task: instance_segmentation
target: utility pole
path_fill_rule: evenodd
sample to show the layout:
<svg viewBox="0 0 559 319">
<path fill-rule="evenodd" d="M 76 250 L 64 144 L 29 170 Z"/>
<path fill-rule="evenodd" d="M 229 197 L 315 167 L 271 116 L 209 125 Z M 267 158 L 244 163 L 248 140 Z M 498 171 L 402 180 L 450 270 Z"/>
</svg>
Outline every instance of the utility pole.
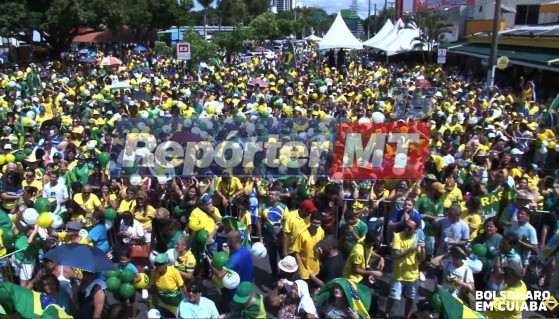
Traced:
<svg viewBox="0 0 559 319">
<path fill-rule="evenodd" d="M 376 28 L 377 16 L 377 6 L 375 2 L 374 7 L 374 17 L 373 32 L 374 33 L 376 32 Z"/>
<path fill-rule="evenodd" d="M 368 25 L 367 32 L 367 39 L 371 38 L 370 37 L 371 21 L 371 0 L 369 0 L 368 3 L 368 20 L 367 27 Z"/>
<path fill-rule="evenodd" d="M 498 35 L 500 30 L 501 16 L 501 12 L 502 0 L 496 0 L 495 3 L 493 26 L 491 42 L 490 54 L 488 66 L 487 81 L 487 86 L 489 87 L 493 86 L 494 82 L 495 70 L 496 59 L 498 47 Z"/>
</svg>

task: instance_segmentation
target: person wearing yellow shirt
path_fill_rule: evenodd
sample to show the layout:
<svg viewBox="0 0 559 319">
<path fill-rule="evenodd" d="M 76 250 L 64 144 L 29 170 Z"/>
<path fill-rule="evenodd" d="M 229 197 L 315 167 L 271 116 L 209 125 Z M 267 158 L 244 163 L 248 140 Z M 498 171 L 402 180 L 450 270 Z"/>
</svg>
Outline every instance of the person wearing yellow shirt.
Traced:
<svg viewBox="0 0 559 319">
<path fill-rule="evenodd" d="M 136 207 L 132 212 L 134 217 L 141 225 L 144 231 L 144 238 L 149 252 L 150 248 L 151 238 L 152 225 L 152 221 L 155 216 L 155 208 L 147 203 L 147 194 L 141 190 L 136 196 Z"/>
<path fill-rule="evenodd" d="M 325 237 L 324 231 L 320 228 L 321 224 L 320 215 L 314 214 L 311 219 L 310 226 L 297 237 L 293 246 L 293 251 L 299 267 L 299 271 L 302 279 L 308 280 L 311 274 L 316 275 L 320 272 L 319 256 L 314 249 L 317 243 Z"/>
<path fill-rule="evenodd" d="M 300 234 L 309 227 L 310 223 L 310 215 L 318 211 L 318 210 L 312 201 L 307 199 L 302 202 L 298 210 L 289 213 L 284 217 L 283 254 L 286 256 L 294 251 L 293 248 L 295 241 Z"/>
<path fill-rule="evenodd" d="M 194 255 L 190 249 L 190 240 L 186 237 L 181 237 L 176 240 L 175 247 L 176 252 L 177 250 L 178 257 L 174 265 L 174 266 L 179 272 L 182 278 L 187 282 L 193 279 L 193 275 L 196 267 L 196 259 Z"/>
<path fill-rule="evenodd" d="M 37 193 L 42 194 L 43 189 L 43 185 L 42 181 L 36 179 L 35 176 L 36 176 L 34 171 L 27 171 L 25 174 L 25 179 L 22 183 L 22 188 L 24 189 L 27 187 L 33 187 L 37 188 Z"/>
<path fill-rule="evenodd" d="M 231 203 L 236 196 L 240 195 L 244 192 L 244 188 L 239 178 L 225 174 L 224 176 L 218 180 L 216 187 L 216 194 L 218 199 L 218 203 L 224 208 L 230 207 Z"/>
<path fill-rule="evenodd" d="M 152 272 L 150 282 L 151 293 L 149 294 L 151 298 L 151 308 L 159 310 L 162 318 L 176 318 L 177 309 L 182 299 L 181 292 L 187 295 L 187 293 L 182 276 L 176 268 L 168 266 L 169 260 L 167 254 L 158 254 L 154 261 L 155 268 Z"/>
<path fill-rule="evenodd" d="M 96 209 L 104 212 L 104 208 L 99 199 L 95 194 L 92 194 L 92 190 L 90 184 L 84 185 L 81 193 L 74 195 L 74 201 L 80 206 L 89 214 L 93 213 Z"/>
<path fill-rule="evenodd" d="M 409 318 L 415 297 L 416 297 L 419 278 L 419 266 L 425 259 L 425 243 L 423 231 L 418 229 L 420 222 L 418 219 L 412 216 L 406 222 L 406 230 L 395 234 L 392 245 L 392 254 L 395 263 L 392 274 L 392 279 L 390 283 L 390 292 L 386 306 L 386 315 L 390 316 L 393 305 L 395 300 L 401 301 L 402 294 L 405 298 L 404 315 L 405 318 Z"/>
<path fill-rule="evenodd" d="M 452 204 L 461 202 L 463 200 L 463 196 L 462 192 L 456 185 L 454 178 L 450 177 L 445 181 L 445 185 L 444 188 L 446 192 L 442 195 L 441 199 L 443 202 L 444 208 L 451 208 L 449 207 L 453 205 Z"/>
<path fill-rule="evenodd" d="M 384 259 L 373 251 L 373 246 L 378 240 L 378 233 L 374 230 L 369 230 L 364 238 L 357 243 L 352 250 L 343 268 L 343 277 L 356 283 L 360 283 L 365 277 L 370 280 L 376 279 L 382 277 L 382 269 L 384 265 Z M 367 270 L 372 259 L 379 259 L 379 270 Z"/>
<path fill-rule="evenodd" d="M 519 263 L 513 262 L 509 262 L 503 266 L 505 287 L 497 294 L 498 298 L 493 301 L 493 309 L 483 312 L 488 319 L 518 319 L 522 318 L 522 307 L 527 298 L 527 288 L 525 284 L 522 280 L 523 276 L 523 268 Z"/>
<path fill-rule="evenodd" d="M 125 192 L 126 196 L 124 199 L 122 199 L 120 203 L 117 211 L 119 214 L 123 213 L 127 211 L 131 211 L 135 210 L 136 204 L 136 200 L 135 193 L 134 189 L 130 188 L 127 188 Z"/>
<path fill-rule="evenodd" d="M 482 208 L 481 203 L 478 197 L 473 197 L 465 203 L 466 209 L 462 211 L 461 218 L 467 224 L 469 228 L 470 234 L 469 242 L 473 241 L 477 235 L 482 223 Z"/>
<path fill-rule="evenodd" d="M 83 224 L 79 221 L 72 221 L 67 223 L 66 228 L 66 232 L 62 232 L 58 233 L 51 228 L 50 227 L 48 231 L 50 236 L 55 238 L 59 238 L 62 243 L 67 244 L 73 243 L 86 245 L 93 246 L 93 243 L 86 238 L 88 237 L 82 237 L 79 233 L 83 227 Z"/>
<path fill-rule="evenodd" d="M 447 125 L 447 129 L 452 133 L 456 131 L 460 132 L 458 133 L 463 133 L 464 131 L 464 130 L 461 124 L 458 123 L 458 118 L 455 114 L 451 119 L 451 123 Z"/>
<path fill-rule="evenodd" d="M 36 121 L 37 125 L 41 125 L 44 122 L 53 118 L 52 114 L 47 113 L 45 108 L 44 106 L 40 106 L 39 109 L 39 114 L 37 114 L 35 118 L 35 123 Z"/>
<path fill-rule="evenodd" d="M 193 210 L 189 218 L 188 227 L 190 231 L 190 238 L 195 238 L 198 232 L 205 230 L 208 234 L 206 243 L 207 247 L 210 251 L 217 252 L 217 243 L 214 239 L 216 233 L 221 225 L 221 220 L 222 216 L 217 208 L 213 206 L 213 201 L 210 195 L 204 194 L 201 199 L 201 205 Z"/>
</svg>

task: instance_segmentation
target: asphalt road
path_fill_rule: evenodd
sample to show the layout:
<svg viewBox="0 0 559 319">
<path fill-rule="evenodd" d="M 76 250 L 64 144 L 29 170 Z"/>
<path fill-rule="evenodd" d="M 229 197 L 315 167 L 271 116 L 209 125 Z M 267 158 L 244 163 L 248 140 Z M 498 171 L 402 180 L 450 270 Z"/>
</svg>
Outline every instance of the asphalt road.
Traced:
<svg viewBox="0 0 559 319">
<path fill-rule="evenodd" d="M 253 257 L 253 262 L 255 270 L 254 277 L 254 281 L 255 291 L 263 295 L 268 295 L 272 288 L 271 285 L 273 284 L 270 279 L 270 269 L 268 259 L 257 260 Z M 420 283 L 418 291 L 418 296 L 413 308 L 412 313 L 418 310 L 418 306 L 421 308 L 425 307 L 429 308 L 430 299 L 435 289 L 435 282 L 431 274 L 428 272 L 426 280 Z M 384 318 L 384 312 L 386 300 L 389 290 L 388 290 L 390 278 L 389 272 L 386 272 L 384 277 L 377 281 L 374 286 L 375 290 L 379 296 L 378 304 L 380 312 L 376 314 L 370 314 L 372 316 Z M 136 298 L 137 308 L 139 312 L 137 318 L 142 319 L 147 318 L 148 302 L 141 299 L 141 294 L 137 291 Z M 219 299 L 219 292 L 212 285 L 210 281 L 204 281 L 207 291 L 205 296 L 215 301 Z M 404 310 L 403 302 L 395 302 L 392 313 L 391 318 L 403 318 Z M 542 314 L 531 312 L 524 312 L 522 318 L 551 318 L 549 314 Z M 438 318 L 438 313 L 432 311 L 427 311 L 431 318 Z M 115 302 L 109 291 L 109 303 Z M 273 317 L 270 313 L 268 317 Z"/>
</svg>

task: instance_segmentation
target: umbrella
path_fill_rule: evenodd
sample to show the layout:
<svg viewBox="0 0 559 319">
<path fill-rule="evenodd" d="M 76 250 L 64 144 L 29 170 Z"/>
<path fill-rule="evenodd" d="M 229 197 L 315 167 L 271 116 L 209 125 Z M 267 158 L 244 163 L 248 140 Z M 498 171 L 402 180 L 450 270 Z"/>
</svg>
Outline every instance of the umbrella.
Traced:
<svg viewBox="0 0 559 319">
<path fill-rule="evenodd" d="M 122 65 L 122 61 L 114 57 L 109 56 L 102 59 L 99 63 L 100 66 L 115 66 Z"/>
<path fill-rule="evenodd" d="M 87 54 L 91 51 L 90 50 L 85 48 L 78 51 L 80 52 L 78 53 L 83 54 Z"/>
<path fill-rule="evenodd" d="M 269 51 L 267 48 L 261 47 L 256 47 L 251 50 L 254 52 L 261 52 L 261 53 Z"/>
<path fill-rule="evenodd" d="M 132 88 L 132 84 L 131 86 L 128 82 L 115 82 L 108 87 L 111 89 L 116 89 L 114 90 L 123 89 L 127 89 Z"/>
<path fill-rule="evenodd" d="M 80 62 L 87 63 L 96 63 L 98 60 L 92 57 L 88 56 L 84 57 L 83 56 L 80 60 Z"/>
<path fill-rule="evenodd" d="M 249 82 L 248 84 L 252 86 L 258 86 L 262 88 L 267 88 L 269 85 L 267 81 L 262 79 L 257 79 Z"/>
<path fill-rule="evenodd" d="M 138 46 L 134 48 L 133 51 L 140 52 L 144 52 L 148 50 L 143 46 Z"/>
<path fill-rule="evenodd" d="M 415 82 L 415 84 L 416 87 L 430 88 L 431 87 L 431 83 L 427 80 L 426 79 L 422 79 Z"/>
<path fill-rule="evenodd" d="M 102 251 L 98 248 L 80 244 L 64 244 L 46 253 L 44 257 L 62 266 L 72 267 L 86 271 L 96 273 L 105 271 L 114 270 L 115 266 L 113 264 Z"/>
</svg>

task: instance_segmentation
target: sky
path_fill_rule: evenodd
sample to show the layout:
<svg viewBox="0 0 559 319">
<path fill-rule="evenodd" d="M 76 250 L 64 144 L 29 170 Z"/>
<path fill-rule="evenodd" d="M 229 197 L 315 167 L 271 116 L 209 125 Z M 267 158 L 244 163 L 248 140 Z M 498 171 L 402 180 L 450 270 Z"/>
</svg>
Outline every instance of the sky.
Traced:
<svg viewBox="0 0 559 319">
<path fill-rule="evenodd" d="M 336 13 L 343 9 L 349 9 L 350 3 L 351 5 L 351 0 L 297 0 L 297 3 L 301 3 L 305 6 L 312 7 L 318 7 L 322 8 L 329 13 Z M 368 14 L 368 6 L 369 0 L 358 0 L 359 12 L 359 16 L 362 18 L 366 18 Z M 377 11 L 379 11 L 383 8 L 384 4 L 384 0 L 371 0 L 371 14 L 374 14 L 374 4 L 377 3 Z M 203 8 L 195 1 L 195 6 L 193 10 L 197 11 Z M 395 0 L 389 0 L 389 2 L 393 1 Z"/>
</svg>

